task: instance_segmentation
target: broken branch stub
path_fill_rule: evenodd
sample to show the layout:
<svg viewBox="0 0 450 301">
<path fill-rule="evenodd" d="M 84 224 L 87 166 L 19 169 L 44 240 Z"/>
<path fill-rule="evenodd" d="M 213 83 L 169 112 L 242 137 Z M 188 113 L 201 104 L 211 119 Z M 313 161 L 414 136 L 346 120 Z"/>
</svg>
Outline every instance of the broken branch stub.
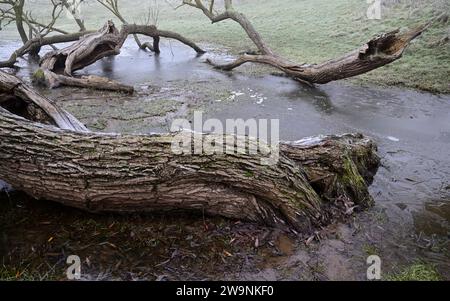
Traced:
<svg viewBox="0 0 450 301">
<path fill-rule="evenodd" d="M 179 34 L 170 31 L 160 30 L 155 26 L 151 25 L 140 25 L 124 24 L 119 32 L 112 21 L 108 21 L 99 31 L 82 36 L 78 41 L 69 46 L 62 49 L 49 52 L 42 58 L 38 75 L 43 75 L 44 78 L 38 79 L 52 88 L 62 85 L 92 88 L 97 89 L 118 91 L 128 93 L 132 93 L 135 89 L 131 86 L 125 85 L 113 80 L 94 76 L 74 77 L 73 72 L 88 66 L 105 57 L 118 55 L 125 41 L 130 34 L 140 34 L 153 37 L 155 42 L 155 51 L 159 51 L 159 41 L 160 37 L 175 39 L 188 46 L 193 48 L 199 55 L 205 52 L 193 42 Z"/>
<path fill-rule="evenodd" d="M 297 63 L 287 59 L 278 54 L 269 47 L 247 17 L 243 14 L 238 12 L 233 8 L 232 0 L 227 0 L 223 2 L 224 6 L 224 11 L 216 13 L 214 9 L 208 9 L 203 0 L 183 0 L 183 4 L 191 6 L 201 10 L 213 23 L 221 22 L 225 20 L 232 20 L 238 23 L 258 49 L 259 54 L 246 54 L 239 57 L 231 63 L 223 64 L 217 64 L 208 59 L 207 62 L 219 70 L 230 71 L 248 62 L 256 63 L 267 64 L 280 70 L 292 78 L 301 82 L 312 84 L 325 84 L 330 82 L 360 75 L 389 64 L 401 58 L 405 50 L 409 46 L 410 42 L 422 34 L 431 24 L 430 22 L 402 34 L 397 30 L 376 36 L 360 48 L 342 56 L 319 64 L 315 64 Z M 215 6 L 212 1 L 212 8 Z"/>
</svg>

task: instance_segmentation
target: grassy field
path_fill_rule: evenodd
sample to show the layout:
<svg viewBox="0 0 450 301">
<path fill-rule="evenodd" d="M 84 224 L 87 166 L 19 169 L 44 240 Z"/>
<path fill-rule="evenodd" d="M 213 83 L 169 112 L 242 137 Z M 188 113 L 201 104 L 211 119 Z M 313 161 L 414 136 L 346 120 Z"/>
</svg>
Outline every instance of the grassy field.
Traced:
<svg viewBox="0 0 450 301">
<path fill-rule="evenodd" d="M 375 34 L 398 28 L 407 29 L 447 13 L 447 17 L 435 22 L 432 27 L 410 47 L 400 61 L 351 80 L 353 82 L 367 82 L 384 85 L 396 85 L 436 92 L 450 93 L 450 46 L 448 39 L 450 32 L 448 17 L 450 10 L 450 3 L 446 0 L 383 0 L 382 20 L 368 20 L 366 13 L 368 6 L 365 0 L 285 0 L 281 1 L 265 0 L 235 0 L 235 8 L 248 16 L 262 35 L 275 51 L 298 62 L 317 63 L 344 53 L 360 46 Z M 121 10 L 129 22 L 142 23 L 150 6 L 158 6 L 159 14 L 158 27 L 179 32 L 199 42 L 206 42 L 227 48 L 228 52 L 235 53 L 254 48 L 240 27 L 231 21 L 211 25 L 208 19 L 196 9 L 185 6 L 176 10 L 172 9 L 182 0 L 162 1 L 137 0 L 139 1 L 120 1 Z M 82 9 L 82 14 L 89 28 L 98 28 L 106 19 L 111 19 L 111 15 L 94 1 L 90 0 Z M 34 15 L 40 14 L 44 18 L 46 0 L 35 0 L 30 7 Z M 12 25 L 1 32 L 2 40 L 16 37 Z M 68 29 L 75 29 L 73 22 L 64 16 L 59 25 Z"/>
</svg>

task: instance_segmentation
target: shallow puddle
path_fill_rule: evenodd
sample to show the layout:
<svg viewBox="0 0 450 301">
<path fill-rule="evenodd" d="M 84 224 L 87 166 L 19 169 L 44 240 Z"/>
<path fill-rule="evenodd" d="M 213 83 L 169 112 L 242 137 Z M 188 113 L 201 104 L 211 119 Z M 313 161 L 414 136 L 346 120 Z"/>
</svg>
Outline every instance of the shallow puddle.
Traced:
<svg viewBox="0 0 450 301">
<path fill-rule="evenodd" d="M 418 261 L 434 264 L 443 277 L 450 280 L 450 97 L 395 88 L 363 87 L 344 82 L 327 84 L 316 88 L 306 87 L 286 78 L 270 75 L 258 75 L 258 69 L 251 66 L 232 73 L 215 71 L 191 50 L 174 43 L 164 43 L 160 57 L 137 49 L 128 41 L 120 56 L 102 60 L 78 73 L 105 76 L 136 86 L 137 92 L 132 96 L 118 95 L 114 93 L 63 88 L 50 91 L 42 90 L 79 118 L 91 128 L 99 131 L 145 133 L 167 131 L 172 120 L 179 117 L 191 118 L 194 110 L 204 110 L 204 118 L 233 119 L 279 119 L 282 140 L 297 140 L 311 135 L 360 132 L 377 140 L 383 164 L 371 189 L 377 205 L 367 212 L 357 215 L 346 224 L 331 226 L 322 239 L 306 246 L 304 240 L 286 236 L 272 229 L 201 216 L 94 216 L 49 203 L 32 201 L 22 195 L 1 193 L 0 236 L 1 278 L 40 277 L 44 279 L 64 279 L 65 257 L 74 253 L 82 257 L 86 279 L 141 279 L 164 280 L 242 279 L 265 280 L 285 279 L 294 280 L 331 279 L 364 280 L 366 275 L 366 257 L 375 253 L 382 258 L 385 273 Z M 4 58 L 16 45 L 0 44 L 0 58 Z M 19 76 L 30 77 L 30 65 L 23 61 Z M 212 54 L 213 59 L 228 59 L 220 54 Z"/>
</svg>

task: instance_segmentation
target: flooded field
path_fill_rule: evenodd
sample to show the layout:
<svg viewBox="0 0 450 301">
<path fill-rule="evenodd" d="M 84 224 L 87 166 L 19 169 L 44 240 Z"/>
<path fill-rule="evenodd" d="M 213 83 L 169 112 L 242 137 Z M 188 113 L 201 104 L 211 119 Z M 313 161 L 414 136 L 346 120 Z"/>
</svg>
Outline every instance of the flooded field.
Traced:
<svg viewBox="0 0 450 301">
<path fill-rule="evenodd" d="M 132 97 L 115 93 L 62 88 L 42 91 L 94 130 L 109 132 L 146 133 L 168 131 L 172 120 L 181 117 L 192 118 L 193 110 L 202 110 L 206 118 L 280 119 L 282 140 L 297 140 L 311 135 L 361 132 L 378 142 L 382 165 L 371 188 L 376 204 L 372 209 L 355 215 L 345 223 L 321 230 L 320 239 L 306 244 L 304 239 L 261 226 L 204 216 L 193 216 L 183 213 L 172 215 L 92 215 L 52 203 L 32 200 L 19 192 L 0 192 L 0 279 L 65 279 L 66 257 L 73 254 L 82 257 L 83 279 L 168 280 L 366 280 L 367 256 L 378 255 L 382 258 L 383 277 L 387 280 L 412 265 L 430 266 L 442 279 L 450 279 L 450 95 L 436 95 L 402 89 L 351 85 L 345 82 L 328 84 L 314 88 L 304 86 L 255 66 L 246 66 L 231 73 L 218 72 L 203 62 L 208 57 L 219 60 L 228 60 L 226 55 L 215 52 L 213 46 L 203 45 L 212 53 L 198 58 L 193 51 L 175 43 L 164 43 L 160 57 L 139 50 L 129 41 L 119 57 L 104 59 L 77 74 L 92 74 L 109 77 L 135 86 L 137 91 Z M 22 61 L 17 75 L 28 80 L 34 63 Z M 8 55 L 17 45 L 0 42 L 0 59 Z"/>
</svg>

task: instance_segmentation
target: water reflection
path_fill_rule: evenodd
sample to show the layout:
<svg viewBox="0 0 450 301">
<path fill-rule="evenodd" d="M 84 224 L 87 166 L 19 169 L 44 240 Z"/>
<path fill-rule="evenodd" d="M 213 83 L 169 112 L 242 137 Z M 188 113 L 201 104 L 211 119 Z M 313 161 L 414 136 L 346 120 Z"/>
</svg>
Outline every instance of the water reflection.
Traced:
<svg viewBox="0 0 450 301">
<path fill-rule="evenodd" d="M 300 83 L 298 83 L 298 89 L 293 89 L 287 93 L 281 94 L 285 97 L 293 100 L 310 102 L 318 112 L 323 113 L 327 115 L 331 115 L 338 108 L 334 105 L 326 91 L 324 91 L 318 86 L 311 86 Z"/>
<path fill-rule="evenodd" d="M 432 202 L 427 202 L 424 207 L 424 210 L 417 212 L 413 212 L 414 225 L 417 233 L 422 233 L 428 236 L 435 235 L 446 237 L 450 239 L 450 199 L 445 200 Z"/>
<path fill-rule="evenodd" d="M 162 53 L 158 56 L 137 49 L 131 40 L 131 44 L 126 44 L 120 56 L 104 59 L 77 73 L 104 76 L 140 87 L 146 86 L 146 92 L 139 90 L 136 95 L 126 98 L 113 93 L 75 89 L 44 90 L 45 94 L 59 101 L 68 110 L 94 124 L 101 124 L 99 117 L 108 120 L 111 116 L 120 117 L 117 112 L 125 112 L 128 117 L 145 110 L 142 119 L 116 121 L 108 126 L 107 131 L 147 132 L 149 128 L 154 127 L 153 118 L 169 121 L 151 110 L 159 106 L 171 114 L 175 111 L 189 112 L 189 109 L 201 108 L 205 110 L 205 118 L 234 119 L 275 118 L 280 120 L 282 140 L 297 140 L 303 137 L 327 133 L 361 132 L 375 139 L 378 143 L 384 167 L 379 172 L 371 189 L 377 204 L 376 210 L 382 209 L 391 221 L 379 235 L 384 239 L 393 241 L 386 250 L 408 260 L 417 258 L 410 235 L 436 236 L 440 239 L 448 239 L 449 231 L 450 201 L 449 181 L 450 177 L 450 95 L 440 96 L 400 89 L 386 89 L 374 87 L 364 87 L 335 83 L 313 88 L 282 77 L 272 76 L 249 76 L 242 72 L 220 72 L 211 68 L 189 48 L 175 44 L 162 46 Z M 41 212 L 43 222 L 49 221 L 56 226 L 45 230 L 22 224 L 8 230 L 14 239 L 30 236 L 25 247 L 30 247 L 39 230 L 44 242 L 61 226 L 54 217 L 48 216 L 46 208 L 37 210 Z M 449 256 L 427 250 L 422 258 L 434 259 L 442 265 L 449 261 Z M 17 71 L 20 77 L 30 77 L 37 66 L 34 62 L 30 67 L 22 62 L 23 68 Z M 158 220 L 153 226 L 156 234 L 172 226 Z M 73 214 L 71 210 L 58 207 L 53 213 L 61 211 L 60 221 Z M 159 256 L 160 262 L 164 262 L 175 251 L 165 246 L 165 253 Z M 80 237 L 70 242 L 83 247 L 90 238 Z M 398 239 L 392 238 L 400 227 L 407 233 Z M 109 220 L 102 225 L 105 229 L 114 222 Z M 116 244 L 127 242 L 125 238 L 117 239 Z M 133 255 L 126 260 L 132 261 L 140 258 Z M 185 241 L 180 236 L 174 235 L 175 239 Z M 67 230 L 73 230 L 66 220 Z M 85 213 L 78 213 L 81 221 Z M 150 91 L 149 86 L 154 87 L 156 91 Z"/>
<path fill-rule="evenodd" d="M 110 56 L 105 58 L 100 61 L 101 71 L 102 69 L 103 74 L 105 74 L 105 77 L 113 77 L 116 58 L 114 56 Z"/>
</svg>

